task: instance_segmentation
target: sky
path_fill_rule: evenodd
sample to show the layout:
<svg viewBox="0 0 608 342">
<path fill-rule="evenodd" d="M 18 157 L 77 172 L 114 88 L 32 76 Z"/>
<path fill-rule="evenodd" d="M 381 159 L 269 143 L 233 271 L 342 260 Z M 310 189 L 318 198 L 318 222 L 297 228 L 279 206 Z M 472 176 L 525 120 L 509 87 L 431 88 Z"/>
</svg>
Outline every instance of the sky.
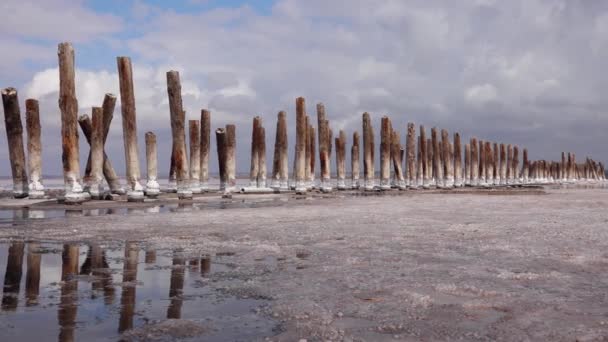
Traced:
<svg viewBox="0 0 608 342">
<path fill-rule="evenodd" d="M 41 105 L 44 175 L 61 175 L 61 125 L 58 98 L 57 43 L 71 41 L 76 51 L 78 114 L 91 114 L 91 106 L 100 106 L 105 93 L 119 94 L 116 64 L 116 56 L 130 56 L 133 63 L 141 170 L 145 170 L 144 132 L 155 131 L 159 144 L 159 174 L 168 174 L 171 138 L 166 79 L 168 70 L 179 70 L 187 119 L 200 119 L 200 109 L 210 109 L 212 128 L 234 123 L 237 127 L 237 170 L 248 171 L 252 117 L 261 115 L 266 129 L 268 170 L 271 166 L 277 113 L 284 109 L 288 114 L 290 153 L 294 152 L 295 97 L 305 96 L 308 114 L 316 121 L 316 103 L 324 102 L 334 135 L 343 128 L 351 141 L 352 131 L 361 130 L 361 113 L 371 113 L 375 129 L 379 129 L 382 115 L 390 116 L 404 143 L 407 121 L 460 133 L 467 142 L 470 136 L 527 147 L 531 158 L 558 160 L 562 151 L 576 152 L 578 161 L 588 155 L 599 161 L 608 161 L 605 136 L 608 129 L 607 100 L 608 78 L 601 72 L 608 63 L 608 2 L 576 0 L 330 0 L 222 0 L 146 1 L 140 0 L 4 0 L 0 2 L 0 43 L 3 51 L 0 66 L 0 87 L 17 87 L 23 117 L 26 98 L 37 98 Z M 120 175 L 125 172 L 120 109 L 117 105 L 106 150 Z M 0 176 L 10 176 L 8 149 L 0 146 Z M 81 133 L 80 144 L 82 173 L 89 148 Z M 212 138 L 211 171 L 217 171 L 217 156 Z M 0 122 L 0 142 L 6 147 L 4 121 Z"/>
</svg>

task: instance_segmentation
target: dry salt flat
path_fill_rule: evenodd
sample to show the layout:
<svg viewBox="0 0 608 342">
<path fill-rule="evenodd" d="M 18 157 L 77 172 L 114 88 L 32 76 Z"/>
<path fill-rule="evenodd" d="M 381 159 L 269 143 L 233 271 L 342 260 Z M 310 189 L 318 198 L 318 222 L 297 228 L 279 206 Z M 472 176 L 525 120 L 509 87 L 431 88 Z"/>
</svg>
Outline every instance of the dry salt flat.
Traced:
<svg viewBox="0 0 608 342">
<path fill-rule="evenodd" d="M 254 313 L 276 322 L 276 328 L 260 340 L 289 341 L 304 339 L 311 341 L 427 341 L 461 339 L 465 340 L 550 341 L 594 341 L 608 339 L 608 188 L 561 188 L 557 187 L 536 191 L 401 192 L 395 196 L 333 196 L 326 198 L 292 199 L 280 206 L 240 207 L 224 210 L 181 210 L 158 214 L 137 213 L 133 215 L 59 218 L 23 221 L 18 225 L 3 225 L 0 234 L 2 240 L 82 241 L 120 244 L 131 241 L 194 255 L 229 255 L 233 267 L 219 275 L 233 280 L 208 285 L 239 298 L 261 298 L 269 302 Z M 139 329 L 159 329 L 153 324 Z"/>
</svg>

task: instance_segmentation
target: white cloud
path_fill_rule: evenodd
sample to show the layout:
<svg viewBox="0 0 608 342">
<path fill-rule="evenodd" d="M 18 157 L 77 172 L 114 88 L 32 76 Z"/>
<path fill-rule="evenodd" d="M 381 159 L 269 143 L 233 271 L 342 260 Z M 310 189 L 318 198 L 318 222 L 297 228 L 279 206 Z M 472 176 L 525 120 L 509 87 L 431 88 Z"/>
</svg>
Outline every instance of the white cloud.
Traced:
<svg viewBox="0 0 608 342">
<path fill-rule="evenodd" d="M 465 94 L 465 100 L 472 105 L 477 106 L 482 106 L 489 103 L 496 101 L 498 97 L 497 91 L 495 87 L 491 84 L 484 84 L 480 85 L 476 85 L 466 89 Z"/>
</svg>

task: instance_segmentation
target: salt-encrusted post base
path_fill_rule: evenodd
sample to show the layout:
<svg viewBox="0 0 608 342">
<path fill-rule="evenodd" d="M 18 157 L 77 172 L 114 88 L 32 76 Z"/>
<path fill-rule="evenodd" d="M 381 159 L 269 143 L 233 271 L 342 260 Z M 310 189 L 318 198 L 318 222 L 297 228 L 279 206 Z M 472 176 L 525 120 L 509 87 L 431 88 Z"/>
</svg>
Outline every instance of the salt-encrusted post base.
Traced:
<svg viewBox="0 0 608 342">
<path fill-rule="evenodd" d="M 256 187 L 247 186 L 249 187 L 244 187 L 240 189 L 240 192 L 245 194 L 250 193 L 274 193 L 275 191 L 276 190 L 268 187 L 260 187 L 254 186 Z"/>
<path fill-rule="evenodd" d="M 337 187 L 336 185 L 337 190 L 347 190 L 347 186 L 346 185 L 345 180 L 338 180 L 337 183 Z"/>
<path fill-rule="evenodd" d="M 20 199 L 28 197 L 28 187 L 27 183 L 23 182 L 14 182 L 13 187 L 13 191 L 12 193 L 14 198 L 19 199 Z"/>
<path fill-rule="evenodd" d="M 31 182 L 28 187 L 29 191 L 29 193 L 28 197 L 31 199 L 41 199 L 45 198 L 45 194 L 44 187 L 40 182 Z"/>
<path fill-rule="evenodd" d="M 157 198 L 160 193 L 160 187 L 159 183 L 155 180 L 149 180 L 146 184 L 145 196 L 146 196 L 150 198 Z"/>
<path fill-rule="evenodd" d="M 200 185 L 200 182 L 196 181 L 191 181 L 190 190 L 193 194 L 201 194 L 203 191 Z"/>
</svg>

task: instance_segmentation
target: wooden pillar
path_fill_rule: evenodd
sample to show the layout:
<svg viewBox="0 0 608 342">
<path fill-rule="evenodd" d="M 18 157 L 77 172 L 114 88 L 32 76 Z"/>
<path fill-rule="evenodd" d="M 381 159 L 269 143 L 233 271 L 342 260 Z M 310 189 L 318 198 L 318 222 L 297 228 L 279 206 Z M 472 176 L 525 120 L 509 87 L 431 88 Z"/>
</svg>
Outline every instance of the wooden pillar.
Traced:
<svg viewBox="0 0 608 342">
<path fill-rule="evenodd" d="M 90 141 L 91 149 L 90 155 L 91 157 L 91 176 L 88 188 L 92 199 L 102 199 L 104 191 L 102 185 L 104 153 L 103 136 L 104 132 L 103 121 L 103 109 L 100 107 L 92 107 L 92 126 L 91 143 Z"/>
<path fill-rule="evenodd" d="M 507 169 L 511 166 L 508 164 L 506 151 L 504 143 L 500 143 L 500 151 L 499 172 L 499 177 L 500 179 L 499 184 L 502 185 L 506 185 L 507 183 Z"/>
<path fill-rule="evenodd" d="M 526 184 L 529 182 L 529 171 L 530 171 L 529 167 L 528 152 L 526 148 L 524 148 L 523 151 L 523 156 L 522 175 L 523 183 Z"/>
<path fill-rule="evenodd" d="M 177 183 L 177 193 L 179 199 L 188 199 L 192 198 L 192 193 L 189 182 L 189 168 L 186 149 L 185 132 L 185 113 L 183 109 L 181 89 L 181 84 L 179 72 L 171 70 L 166 73 L 167 83 L 167 90 L 168 94 L 172 134 L 174 164 Z"/>
<path fill-rule="evenodd" d="M 190 189 L 193 193 L 200 194 L 202 191 L 200 184 L 200 155 L 201 157 L 200 148 L 201 147 L 200 140 L 200 124 L 199 120 L 189 120 L 189 127 L 190 157 Z"/>
<path fill-rule="evenodd" d="M 259 148 L 258 143 L 259 137 L 258 137 L 261 126 L 261 117 L 257 116 L 253 118 L 252 127 L 251 149 L 250 168 L 250 176 L 249 187 L 257 187 L 257 179 L 259 171 Z"/>
<path fill-rule="evenodd" d="M 406 160 L 406 186 L 417 188 L 416 181 L 417 168 L 416 163 L 416 129 L 414 123 L 408 123 L 407 126 L 406 149 L 406 154 L 405 152 Z"/>
<path fill-rule="evenodd" d="M 132 65 L 129 57 L 117 57 L 117 63 L 120 87 L 121 105 L 123 132 L 125 151 L 126 172 L 127 184 L 127 200 L 133 202 L 139 202 L 144 200 L 143 189 L 140 183 L 140 169 L 138 156 L 137 125 L 134 88 L 133 84 Z"/>
<path fill-rule="evenodd" d="M 478 162 L 479 170 L 479 185 L 484 187 L 487 183 L 486 182 L 486 171 L 485 173 L 486 163 L 485 144 L 483 140 L 479 140 L 478 142 L 479 164 Z"/>
<path fill-rule="evenodd" d="M 220 185 L 219 190 L 225 192 L 227 188 L 227 184 L 226 161 L 227 154 L 226 153 L 226 147 L 227 143 L 226 134 L 226 130 L 223 128 L 219 128 L 215 130 L 216 139 L 216 143 L 218 159 L 218 163 L 220 180 Z"/>
<path fill-rule="evenodd" d="M 454 164 L 454 187 L 461 187 L 464 185 L 463 182 L 462 156 L 462 151 L 460 134 L 457 131 L 454 135 L 454 160 L 453 158 Z"/>
<path fill-rule="evenodd" d="M 65 189 L 65 203 L 70 204 L 80 203 L 86 200 L 87 196 L 83 193 L 80 177 L 78 133 L 77 129 L 78 109 L 78 104 L 75 92 L 75 62 L 74 51 L 70 43 L 60 43 L 58 47 L 59 71 L 59 107 L 61 112 L 62 130 L 62 155 Z"/>
<path fill-rule="evenodd" d="M 373 190 L 375 186 L 375 178 L 374 155 L 374 135 L 370 115 L 369 113 L 365 112 L 362 116 L 363 146 L 364 144 L 364 190 Z"/>
<path fill-rule="evenodd" d="M 400 136 L 398 132 L 391 127 L 391 150 L 390 152 L 394 170 L 394 186 L 401 190 L 406 190 L 407 188 L 405 178 L 403 172 L 403 157 L 401 152 L 403 151 L 402 147 L 400 143 Z"/>
<path fill-rule="evenodd" d="M 454 186 L 454 182 L 453 159 L 450 150 L 450 143 L 449 134 L 447 130 L 443 129 L 441 130 L 442 142 L 442 147 L 441 149 L 443 153 L 442 160 L 443 160 L 442 164 L 443 164 L 444 173 L 443 186 L 447 188 L 451 188 Z"/>
<path fill-rule="evenodd" d="M 5 125 L 8 142 L 7 146 L 9 153 L 13 183 L 13 197 L 18 198 L 24 198 L 28 196 L 28 181 L 26 167 L 25 153 L 23 143 L 23 129 L 20 114 L 17 90 L 13 88 L 7 88 L 2 90 L 2 96 L 5 119 Z"/>
<path fill-rule="evenodd" d="M 470 186 L 480 186 L 479 175 L 479 152 L 477 139 L 474 137 L 470 139 L 471 160 L 470 163 Z"/>
<path fill-rule="evenodd" d="M 332 190 L 331 183 L 330 165 L 329 138 L 329 131 L 328 122 L 327 122 L 324 104 L 320 103 L 317 106 L 318 141 L 319 149 L 320 167 L 321 189 L 324 192 L 328 192 Z"/>
<path fill-rule="evenodd" d="M 565 182 L 563 181 L 567 181 L 566 161 L 566 157 L 564 152 L 562 152 L 561 155 L 560 174 L 560 181 Z"/>
<path fill-rule="evenodd" d="M 513 152 L 512 145 L 508 143 L 507 148 L 506 169 L 506 184 L 513 184 L 513 167 L 512 169 L 513 163 Z"/>
<path fill-rule="evenodd" d="M 427 178 L 429 181 L 427 188 L 430 188 L 435 186 L 434 172 L 433 164 L 434 156 L 434 152 L 431 138 L 427 138 L 425 144 L 427 148 L 426 149 L 426 166 Z"/>
<path fill-rule="evenodd" d="M 417 183 L 424 188 L 429 188 L 430 181 L 429 177 L 429 173 L 428 167 L 429 167 L 427 159 L 429 146 L 427 145 L 427 141 L 425 133 L 425 127 L 421 124 L 420 129 L 419 144 L 421 156 L 422 174 L 422 183 Z"/>
<path fill-rule="evenodd" d="M 335 138 L 336 156 L 336 160 L 337 182 L 337 190 L 346 190 L 346 167 L 345 163 L 346 157 L 346 135 L 344 131 L 340 129 L 339 136 Z"/>
<path fill-rule="evenodd" d="M 28 160 L 29 176 L 29 182 L 28 191 L 30 199 L 37 199 L 44 198 L 45 194 L 42 182 L 42 166 L 41 153 L 42 149 L 41 140 L 41 130 L 39 114 L 39 105 L 37 100 L 33 99 L 27 99 L 25 103 L 26 105 L 26 117 L 27 139 Z"/>
<path fill-rule="evenodd" d="M 311 189 L 315 187 L 315 178 L 316 144 L 316 134 L 315 127 L 311 124 L 309 124 L 308 131 L 308 141 L 310 152 L 311 150 L 309 163 L 310 167 L 310 173 L 307 181 Z"/>
<path fill-rule="evenodd" d="M 435 181 L 435 185 L 438 187 L 443 187 L 444 174 L 443 173 L 443 166 L 441 161 L 442 153 L 439 141 L 438 132 L 437 128 L 433 127 L 431 130 L 431 139 L 433 150 L 433 173 Z"/>
<path fill-rule="evenodd" d="M 305 99 L 299 96 L 296 100 L 296 135 L 295 158 L 295 189 L 296 193 L 303 194 L 306 192 L 305 174 L 306 168 L 306 143 L 307 127 L 306 118 Z"/>
<path fill-rule="evenodd" d="M 304 136 L 305 144 L 305 150 L 304 179 L 305 177 L 304 183 L 307 190 L 312 190 L 312 184 L 309 182 L 310 178 L 311 168 L 310 170 L 312 156 L 311 153 L 312 153 L 311 149 L 310 140 L 310 119 L 308 115 L 306 115 L 305 120 L 305 138 Z"/>
<path fill-rule="evenodd" d="M 513 146 L 513 154 L 511 167 L 512 171 L 511 173 L 513 178 L 512 184 L 519 184 L 521 183 L 520 179 L 521 177 L 519 167 L 519 149 L 517 145 Z"/>
<path fill-rule="evenodd" d="M 381 117 L 381 132 L 380 155 L 380 188 L 383 190 L 390 190 L 391 186 L 390 184 L 391 152 L 391 139 L 392 129 L 390 119 L 386 116 Z"/>
<path fill-rule="evenodd" d="M 356 130 L 353 134 L 353 143 L 351 149 L 351 185 L 352 189 L 359 189 L 360 185 L 360 138 L 359 134 Z"/>
<path fill-rule="evenodd" d="M 157 160 L 157 142 L 155 134 L 152 132 L 147 132 L 145 135 L 146 150 L 147 172 L 147 178 L 146 189 L 145 193 L 147 197 L 156 198 L 160 193 L 160 186 L 157 180 L 158 175 Z"/>
<path fill-rule="evenodd" d="M 236 130 L 235 125 L 229 123 L 226 127 L 226 174 L 227 178 L 226 180 L 227 184 L 226 188 L 226 192 L 230 193 L 236 190 Z"/>
<path fill-rule="evenodd" d="M 464 180 L 463 185 L 466 186 L 470 186 L 471 184 L 471 151 L 470 144 L 465 144 L 464 159 Z"/>
<path fill-rule="evenodd" d="M 205 109 L 202 109 L 201 112 L 200 129 L 201 127 L 200 138 L 200 184 L 201 192 L 207 191 L 209 188 L 208 182 L 209 178 L 209 166 L 210 144 L 210 131 L 211 127 L 210 122 L 210 118 L 211 112 Z"/>
<path fill-rule="evenodd" d="M 258 160 L 259 164 L 258 169 L 257 183 L 257 187 L 261 189 L 266 189 L 267 183 L 266 179 L 267 179 L 266 153 L 266 140 L 265 127 L 262 126 L 259 130 L 258 135 L 258 155 L 259 153 Z"/>
<path fill-rule="evenodd" d="M 493 173 L 493 159 L 492 146 L 490 142 L 489 141 L 485 141 L 485 174 L 486 184 L 487 186 L 491 186 L 493 185 L 493 181 L 492 177 Z"/>
<path fill-rule="evenodd" d="M 424 172 L 425 166 L 425 155 L 422 148 L 424 144 L 424 140 L 422 136 L 419 136 L 417 139 L 418 141 L 416 153 L 417 153 L 416 166 L 416 178 L 415 183 L 411 183 L 410 186 L 412 188 L 417 189 L 423 186 L 423 179 L 425 176 Z"/>
<path fill-rule="evenodd" d="M 495 141 L 493 144 L 492 155 L 492 180 L 493 180 L 492 184 L 495 185 L 499 185 L 499 178 L 500 180 L 499 171 L 500 173 L 499 166 L 499 152 L 498 145 Z"/>
<path fill-rule="evenodd" d="M 286 113 L 282 111 L 278 113 L 276 134 L 275 141 L 275 146 L 273 166 L 273 178 L 272 189 L 284 191 L 289 189 L 288 178 L 288 147 L 287 134 Z"/>
<path fill-rule="evenodd" d="M 178 192 L 177 191 L 177 179 L 176 175 L 175 158 L 175 150 L 176 149 L 172 148 L 170 161 L 170 165 L 168 181 L 167 192 L 174 193 Z"/>
</svg>

